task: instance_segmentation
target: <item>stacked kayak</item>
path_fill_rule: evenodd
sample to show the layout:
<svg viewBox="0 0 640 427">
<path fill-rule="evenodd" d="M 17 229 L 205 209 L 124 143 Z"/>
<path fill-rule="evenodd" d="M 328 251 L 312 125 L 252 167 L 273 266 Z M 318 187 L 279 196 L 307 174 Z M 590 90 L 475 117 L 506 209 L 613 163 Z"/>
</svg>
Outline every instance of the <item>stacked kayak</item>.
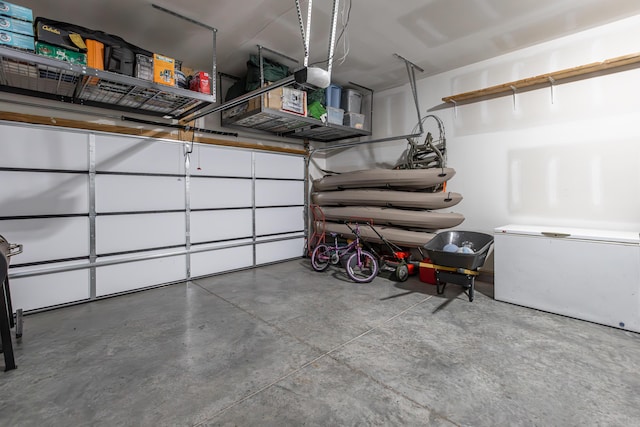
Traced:
<svg viewBox="0 0 640 427">
<path fill-rule="evenodd" d="M 352 233 L 344 222 L 370 223 L 376 228 L 375 232 L 368 227 L 360 227 L 362 239 L 379 242 L 381 236 L 388 241 L 400 246 L 409 247 L 421 247 L 431 239 L 439 230 L 454 227 L 462 223 L 465 218 L 461 213 L 447 211 L 463 199 L 459 193 L 441 191 L 445 183 L 456 174 L 453 168 L 431 168 L 429 169 L 377 169 L 363 170 L 326 176 L 313 182 L 312 203 L 320 207 L 324 222 L 318 221 L 314 224 L 316 229 L 348 236 Z"/>
</svg>

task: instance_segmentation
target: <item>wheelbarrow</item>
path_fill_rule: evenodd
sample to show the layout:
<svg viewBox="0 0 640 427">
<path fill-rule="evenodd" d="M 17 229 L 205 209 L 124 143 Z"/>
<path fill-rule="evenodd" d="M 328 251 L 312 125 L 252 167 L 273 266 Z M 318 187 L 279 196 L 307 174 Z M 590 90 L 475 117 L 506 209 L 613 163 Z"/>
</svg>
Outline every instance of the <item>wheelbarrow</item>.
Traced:
<svg viewBox="0 0 640 427">
<path fill-rule="evenodd" d="M 419 262 L 419 266 L 435 269 L 436 276 L 437 293 L 442 295 L 448 282 L 462 286 L 466 292 L 471 303 L 474 298 L 474 282 L 479 273 L 478 268 L 482 267 L 493 241 L 493 236 L 483 233 L 467 231 L 448 231 L 439 233 L 424 246 L 432 263 Z"/>
</svg>

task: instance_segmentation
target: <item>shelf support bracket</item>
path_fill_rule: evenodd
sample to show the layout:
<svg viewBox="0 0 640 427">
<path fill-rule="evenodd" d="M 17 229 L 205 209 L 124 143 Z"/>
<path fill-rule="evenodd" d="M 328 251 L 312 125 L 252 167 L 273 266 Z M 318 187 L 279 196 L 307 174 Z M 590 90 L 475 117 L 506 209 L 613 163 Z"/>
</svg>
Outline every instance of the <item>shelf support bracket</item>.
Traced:
<svg viewBox="0 0 640 427">
<path fill-rule="evenodd" d="M 215 103 L 217 99 L 217 92 L 216 88 L 217 82 L 217 58 L 216 45 L 217 41 L 216 39 L 217 29 L 215 28 L 195 20 L 170 10 L 156 4 L 152 3 L 151 6 L 156 9 L 163 12 L 204 28 L 210 30 L 212 33 L 213 48 L 212 61 L 212 73 L 211 77 L 212 87 L 212 94 Z"/>
<path fill-rule="evenodd" d="M 510 85 L 510 89 L 512 90 L 513 104 L 513 108 L 515 112 L 516 109 L 516 97 L 517 89 L 514 85 Z"/>
<path fill-rule="evenodd" d="M 424 132 L 418 98 L 416 83 L 415 74 L 416 69 L 422 72 L 425 70 L 400 55 L 394 52 L 394 56 L 404 61 L 407 71 L 416 109 L 418 123 L 420 131 L 421 136 Z"/>
<path fill-rule="evenodd" d="M 556 80 L 552 77 L 550 76 L 549 75 L 548 80 L 550 84 L 551 96 L 551 103 L 554 104 L 555 102 L 555 86 Z"/>
<path fill-rule="evenodd" d="M 458 105 L 456 101 L 454 100 L 450 100 L 454 107 L 454 117 L 457 118 L 458 116 Z"/>
</svg>

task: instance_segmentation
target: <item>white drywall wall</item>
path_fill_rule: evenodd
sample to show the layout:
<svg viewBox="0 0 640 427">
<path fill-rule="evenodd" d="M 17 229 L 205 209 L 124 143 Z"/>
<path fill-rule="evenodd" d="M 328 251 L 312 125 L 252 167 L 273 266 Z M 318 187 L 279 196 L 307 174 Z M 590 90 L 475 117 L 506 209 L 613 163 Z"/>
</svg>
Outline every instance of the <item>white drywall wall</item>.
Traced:
<svg viewBox="0 0 640 427">
<path fill-rule="evenodd" d="M 492 232 L 494 227 L 510 223 L 519 223 L 635 231 L 640 229 L 640 99 L 637 95 L 640 67 L 632 66 L 615 72 L 555 85 L 553 104 L 550 87 L 519 93 L 514 98 L 510 95 L 459 106 L 443 106 L 442 97 L 487 87 L 637 52 L 640 35 L 640 16 L 631 18 L 418 81 L 418 90 L 421 115 L 435 114 L 445 122 L 449 166 L 456 169 L 457 174 L 448 184 L 448 190 L 462 193 L 465 199 L 451 210 L 465 214 L 466 220 L 458 229 Z M 374 105 L 374 138 L 408 134 L 418 121 L 409 85 L 376 94 Z M 337 171 L 394 166 L 406 148 L 406 141 L 364 145 L 327 155 L 327 169 Z M 434 120 L 425 121 L 426 130 L 438 135 Z"/>
</svg>

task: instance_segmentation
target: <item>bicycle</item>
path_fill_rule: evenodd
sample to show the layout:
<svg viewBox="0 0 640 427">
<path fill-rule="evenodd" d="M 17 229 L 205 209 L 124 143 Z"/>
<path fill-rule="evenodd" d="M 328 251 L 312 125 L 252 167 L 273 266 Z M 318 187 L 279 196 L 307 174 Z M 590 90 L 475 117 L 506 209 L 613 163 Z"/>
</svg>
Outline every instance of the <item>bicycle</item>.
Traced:
<svg viewBox="0 0 640 427">
<path fill-rule="evenodd" d="M 378 263 L 376 257 L 368 251 L 363 249 L 360 244 L 360 236 L 358 224 L 356 222 L 355 229 L 349 227 L 355 236 L 354 240 L 346 245 L 338 245 L 337 233 L 330 233 L 334 240 L 334 245 L 320 244 L 313 251 L 311 258 L 311 264 L 313 269 L 320 272 L 326 270 L 329 266 L 338 264 L 342 258 L 352 252 L 345 264 L 345 270 L 350 279 L 359 283 L 365 283 L 370 282 L 377 276 L 378 270 Z"/>
</svg>

